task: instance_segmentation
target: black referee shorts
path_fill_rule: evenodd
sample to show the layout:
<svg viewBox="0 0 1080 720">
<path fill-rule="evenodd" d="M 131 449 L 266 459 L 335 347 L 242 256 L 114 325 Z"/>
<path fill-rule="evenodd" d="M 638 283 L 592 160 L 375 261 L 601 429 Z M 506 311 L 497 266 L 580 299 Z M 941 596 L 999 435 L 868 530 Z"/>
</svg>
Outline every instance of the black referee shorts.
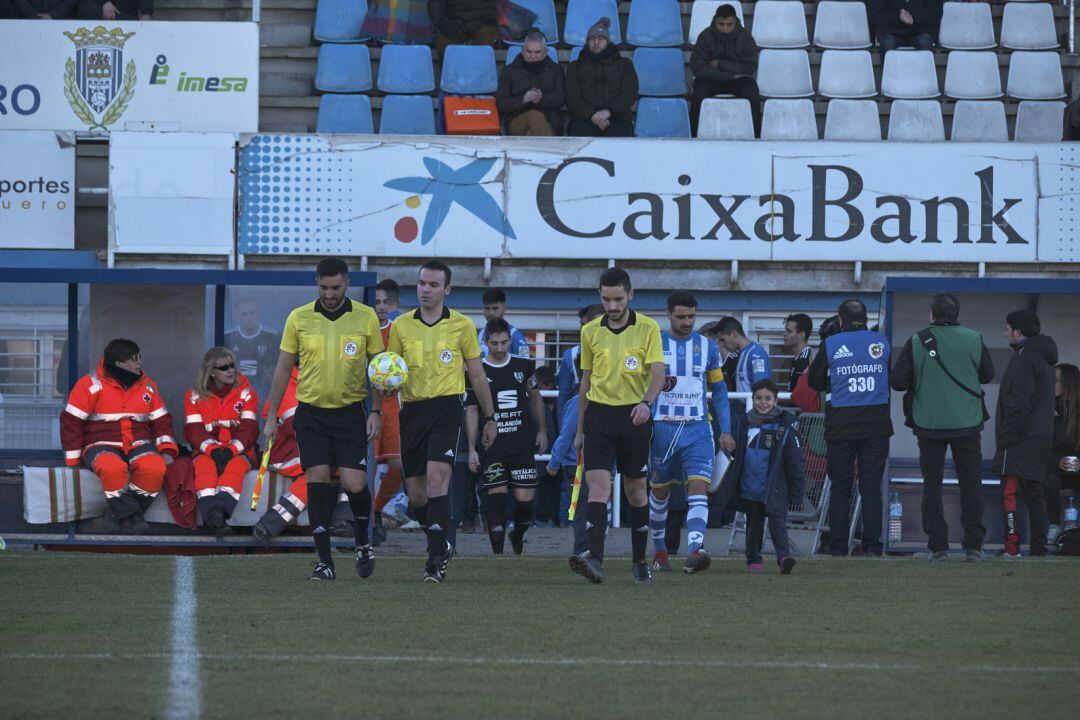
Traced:
<svg viewBox="0 0 1080 720">
<path fill-rule="evenodd" d="M 483 487 L 489 489 L 508 485 L 514 488 L 536 488 L 538 484 L 538 471 L 534 453 L 530 452 L 508 454 L 490 455 L 483 457 L 481 476 Z"/>
<path fill-rule="evenodd" d="M 452 466 L 455 462 L 463 418 L 463 405 L 460 395 L 452 395 L 402 404 L 399 417 L 401 456 L 404 477 L 426 476 L 427 462 L 444 462 Z"/>
<path fill-rule="evenodd" d="M 305 471 L 313 467 L 324 465 L 340 468 L 367 470 L 367 451 L 368 447 L 365 408 L 362 402 L 339 408 L 323 408 L 300 402 L 297 407 L 294 419 L 294 427 L 299 448 L 301 465 Z"/>
<path fill-rule="evenodd" d="M 647 476 L 653 424 L 651 419 L 642 425 L 634 425 L 631 419 L 633 405 L 613 406 L 589 402 L 585 411 L 583 426 L 584 442 L 583 452 L 584 470 L 610 470 L 613 464 L 624 478 L 641 478 Z"/>
</svg>

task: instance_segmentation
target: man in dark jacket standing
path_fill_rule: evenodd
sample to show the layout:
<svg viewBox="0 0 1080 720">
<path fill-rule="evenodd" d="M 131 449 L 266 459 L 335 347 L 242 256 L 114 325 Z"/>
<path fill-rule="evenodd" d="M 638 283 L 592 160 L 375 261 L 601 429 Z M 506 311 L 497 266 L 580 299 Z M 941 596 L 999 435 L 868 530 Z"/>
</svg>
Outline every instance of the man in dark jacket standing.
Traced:
<svg viewBox="0 0 1080 720">
<path fill-rule="evenodd" d="M 755 137 L 760 137 L 761 118 L 759 89 L 755 79 L 758 63 L 759 50 L 750 32 L 743 28 L 730 4 L 722 4 L 715 11 L 712 25 L 700 33 L 691 52 L 690 65 L 694 78 L 693 93 L 690 116 L 693 134 L 697 135 L 700 112 L 704 99 L 720 94 L 731 94 L 750 101 Z"/>
<path fill-rule="evenodd" d="M 827 469 L 832 485 L 829 507 L 830 553 L 835 556 L 847 556 L 850 518 L 850 500 L 857 460 L 862 508 L 862 551 L 865 556 L 880 556 L 882 552 L 882 482 L 889 451 L 889 439 L 893 433 L 889 407 L 889 375 L 890 345 L 883 334 L 868 329 L 866 307 L 860 300 L 848 299 L 840 305 L 838 313 L 842 331 L 828 337 L 812 362 L 808 374 L 809 387 L 821 392 L 831 388 L 831 400 L 825 411 L 825 438 L 827 445 Z"/>
<path fill-rule="evenodd" d="M 496 94 L 497 108 L 504 122 L 507 134 L 513 136 L 549 136 L 562 134 L 563 120 L 560 110 L 565 100 L 563 69 L 547 55 L 546 36 L 540 31 L 533 28 L 525 37 L 520 55 L 502 69 Z"/>
<path fill-rule="evenodd" d="M 923 479 L 922 518 L 923 530 L 928 536 L 929 560 L 944 560 L 948 554 L 948 526 L 943 512 L 942 489 L 946 451 L 951 447 L 961 498 L 961 520 L 964 530 L 962 545 L 970 562 L 982 560 L 982 545 L 986 529 L 982 523 L 981 477 L 982 473 L 981 433 L 985 417 L 981 386 L 994 378 L 994 369 L 990 355 L 979 334 L 959 324 L 960 301 L 951 293 L 938 293 L 931 301 L 931 325 L 908 339 L 891 372 L 891 385 L 894 390 L 913 392 L 910 423 L 918 441 Z"/>
<path fill-rule="evenodd" d="M 586 47 L 582 49 L 578 59 L 569 65 L 565 80 L 566 101 L 569 117 L 568 135 L 598 137 L 630 137 L 634 135 L 632 108 L 637 99 L 638 79 L 631 61 L 621 56 L 615 46 L 610 43 L 610 18 L 603 17 L 589 29 Z"/>
<path fill-rule="evenodd" d="M 937 37 L 943 12 L 943 0 L 868 0 L 868 11 L 870 24 L 876 34 L 880 49 L 883 54 L 898 47 L 911 46 L 919 50 L 931 50 Z"/>
<path fill-rule="evenodd" d="M 1029 520 L 1030 551 L 1033 556 L 1045 555 L 1048 520 L 1042 484 L 1045 476 L 1047 458 L 1052 447 L 1055 406 L 1054 386 L 1055 380 L 1054 366 L 1058 360 L 1057 346 L 1051 337 L 1040 334 L 1041 324 L 1037 315 L 1030 310 L 1022 309 L 1009 313 L 1006 318 L 1005 335 L 1014 351 L 1002 377 L 995 417 L 997 450 L 993 463 L 993 471 L 1002 476 L 1006 534 L 1003 555 L 1014 558 L 1019 556 L 1020 539 L 1016 521 L 1018 495 L 1027 507 Z"/>
<path fill-rule="evenodd" d="M 428 14 L 436 33 L 435 47 L 437 57 L 441 59 L 446 46 L 453 44 L 491 45 L 498 39 L 499 34 L 497 4 L 495 0 L 428 0 Z"/>
</svg>

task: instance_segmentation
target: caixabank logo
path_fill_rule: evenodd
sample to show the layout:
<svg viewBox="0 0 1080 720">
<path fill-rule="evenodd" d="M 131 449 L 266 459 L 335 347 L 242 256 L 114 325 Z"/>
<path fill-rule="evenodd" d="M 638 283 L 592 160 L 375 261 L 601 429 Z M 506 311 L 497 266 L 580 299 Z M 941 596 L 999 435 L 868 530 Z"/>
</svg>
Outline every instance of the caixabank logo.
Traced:
<svg viewBox="0 0 1080 720">
<path fill-rule="evenodd" d="M 106 130 L 122 116 L 135 96 L 137 78 L 134 60 L 130 60 L 124 66 L 124 45 L 135 33 L 125 33 L 120 27 L 108 30 L 101 25 L 92 29 L 80 28 L 75 32 L 63 32 L 75 45 L 75 56 L 68 58 L 65 65 L 64 94 L 75 116 L 88 126 L 88 130 Z"/>
</svg>

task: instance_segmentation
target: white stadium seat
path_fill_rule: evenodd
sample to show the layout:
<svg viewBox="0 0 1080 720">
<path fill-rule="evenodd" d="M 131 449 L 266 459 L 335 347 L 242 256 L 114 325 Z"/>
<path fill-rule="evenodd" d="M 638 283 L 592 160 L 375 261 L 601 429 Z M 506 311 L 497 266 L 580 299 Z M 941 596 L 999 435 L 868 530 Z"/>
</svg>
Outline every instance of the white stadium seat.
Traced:
<svg viewBox="0 0 1080 720">
<path fill-rule="evenodd" d="M 822 0 L 817 4 L 813 45 L 825 49 L 863 49 L 871 47 L 866 7 L 863 3 L 846 0 Z"/>
<path fill-rule="evenodd" d="M 993 100 L 988 101 L 962 100 L 956 103 L 953 114 L 951 140 L 955 142 L 1009 142 L 1004 105 L 1001 101 Z"/>
<path fill-rule="evenodd" d="M 809 99 L 770 99 L 765 102 L 763 114 L 761 136 L 763 140 L 785 141 L 802 141 L 819 139 L 813 101 Z"/>
<path fill-rule="evenodd" d="M 896 142 L 941 142 L 945 140 L 943 120 L 940 103 L 936 100 L 897 100 L 892 105 L 889 117 L 888 140 Z"/>
<path fill-rule="evenodd" d="M 1062 141 L 1063 131 L 1063 114 L 1066 106 L 1065 102 L 1055 101 L 1048 102 L 1032 101 L 1024 101 L 1019 103 L 1016 119 L 1015 130 L 1015 142 L 1032 142 L 1057 143 Z"/>
<path fill-rule="evenodd" d="M 824 135 L 824 140 L 843 141 L 880 141 L 882 137 L 877 103 L 871 100 L 855 100 L 835 99 L 828 103 Z"/>
<path fill-rule="evenodd" d="M 866 50 L 825 50 L 821 59 L 818 91 L 823 96 L 833 98 L 864 98 L 873 97 L 877 94 L 871 54 Z"/>
<path fill-rule="evenodd" d="M 1013 98 L 1025 100 L 1052 100 L 1065 97 L 1060 57 L 1055 51 L 1017 51 L 1011 55 L 1007 83 L 1007 94 Z"/>
<path fill-rule="evenodd" d="M 1046 2 L 1007 4 L 1004 10 L 1002 20 L 1001 43 L 1002 47 L 1015 50 L 1035 50 L 1056 49 L 1059 45 L 1056 32 L 1052 6 Z"/>
<path fill-rule="evenodd" d="M 711 98 L 705 100 L 702 104 L 697 137 L 703 139 L 734 140 L 754 140 L 754 131 L 750 102 L 744 98 L 721 99 Z"/>
<path fill-rule="evenodd" d="M 800 0 L 758 0 L 754 6 L 752 33 L 755 41 L 760 48 L 789 49 L 804 48 L 809 45 L 804 5 Z"/>
<path fill-rule="evenodd" d="M 881 89 L 884 96 L 900 99 L 924 99 L 935 98 L 940 95 L 933 52 L 928 50 L 894 50 L 885 54 Z"/>
<path fill-rule="evenodd" d="M 990 4 L 983 2 L 945 2 L 943 8 L 943 13 L 937 43 L 944 48 L 956 50 L 978 50 L 995 48 L 996 44 Z"/>
<path fill-rule="evenodd" d="M 973 100 L 998 98 L 1003 95 L 997 55 L 994 51 L 964 51 L 959 50 L 949 53 L 945 81 L 945 93 L 948 97 Z"/>
<path fill-rule="evenodd" d="M 757 78 L 760 94 L 766 97 L 777 97 L 788 98 L 809 97 L 814 94 L 808 54 L 805 50 L 789 50 L 765 49 L 760 51 Z"/>
</svg>

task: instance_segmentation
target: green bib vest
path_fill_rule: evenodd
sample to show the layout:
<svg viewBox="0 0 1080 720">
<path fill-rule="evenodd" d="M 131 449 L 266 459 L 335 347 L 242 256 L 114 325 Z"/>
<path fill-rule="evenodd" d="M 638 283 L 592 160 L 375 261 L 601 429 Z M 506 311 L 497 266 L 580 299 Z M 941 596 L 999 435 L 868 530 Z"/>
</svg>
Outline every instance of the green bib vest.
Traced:
<svg viewBox="0 0 1080 720">
<path fill-rule="evenodd" d="M 935 358 L 930 357 L 916 333 L 911 339 L 914 364 L 915 390 L 913 409 L 914 424 L 920 428 L 938 430 L 952 430 L 979 427 L 983 422 L 983 409 L 982 400 L 959 387 L 942 369 Z M 977 392 L 981 389 L 978 376 L 978 370 L 982 357 L 982 340 L 980 334 L 961 325 L 932 325 L 930 329 L 936 340 L 938 356 L 954 377 L 969 388 Z"/>
</svg>

